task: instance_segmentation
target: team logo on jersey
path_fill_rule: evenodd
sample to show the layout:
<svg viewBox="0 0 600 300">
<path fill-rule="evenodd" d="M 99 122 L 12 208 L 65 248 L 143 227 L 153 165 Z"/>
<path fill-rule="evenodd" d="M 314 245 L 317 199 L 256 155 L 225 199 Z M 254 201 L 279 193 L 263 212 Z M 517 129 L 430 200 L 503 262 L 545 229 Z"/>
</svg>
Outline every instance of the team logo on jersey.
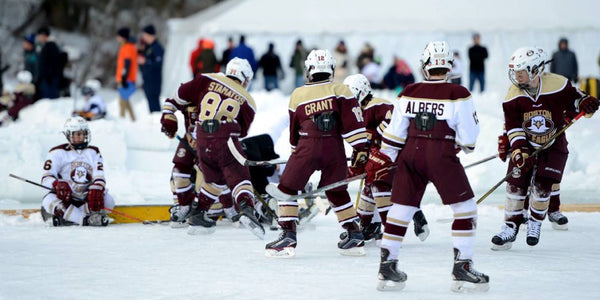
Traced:
<svg viewBox="0 0 600 300">
<path fill-rule="evenodd" d="M 184 156 L 185 158 L 186 153 L 186 149 L 184 148 L 179 148 L 177 152 L 177 157 L 183 158 Z"/>
<path fill-rule="evenodd" d="M 540 145 L 545 144 L 553 135 L 557 131 L 551 115 L 550 111 L 546 110 L 535 110 L 524 114 L 524 121 L 522 127 L 527 134 L 529 138 L 530 142 Z"/>
</svg>

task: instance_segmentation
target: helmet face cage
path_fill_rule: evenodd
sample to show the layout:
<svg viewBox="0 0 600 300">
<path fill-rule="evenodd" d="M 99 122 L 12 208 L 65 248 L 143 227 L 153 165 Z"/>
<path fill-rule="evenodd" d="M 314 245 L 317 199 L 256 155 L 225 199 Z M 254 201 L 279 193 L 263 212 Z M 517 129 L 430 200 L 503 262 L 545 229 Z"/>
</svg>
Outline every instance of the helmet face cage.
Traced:
<svg viewBox="0 0 600 300">
<path fill-rule="evenodd" d="M 64 125 L 63 132 L 68 142 L 73 148 L 78 150 L 86 148 L 91 141 L 91 132 L 87 123 L 82 117 L 76 116 L 77 117 L 72 117 L 67 120 Z M 74 132 L 85 131 L 85 138 L 83 142 L 75 144 L 72 141 L 72 139 Z"/>
<path fill-rule="evenodd" d="M 360 102 L 368 95 L 372 93 L 372 91 L 369 80 L 365 76 L 361 74 L 356 74 L 348 76 L 344 81 L 343 84 L 348 86 L 355 98 Z"/>
<path fill-rule="evenodd" d="M 246 59 L 235 57 L 227 63 L 226 68 L 226 73 L 225 71 L 226 76 L 233 77 L 241 81 L 242 85 L 247 86 L 252 79 L 254 74 L 251 67 L 249 63 Z"/>
<path fill-rule="evenodd" d="M 92 96 L 98 92 L 101 87 L 101 83 L 97 80 L 93 79 L 88 79 L 85 83 L 81 90 L 82 95 L 87 96 Z"/>
<path fill-rule="evenodd" d="M 317 73 L 325 73 L 330 74 L 330 77 L 333 77 L 334 72 L 335 68 L 335 60 L 327 49 L 317 49 L 311 51 L 308 55 L 305 61 L 305 67 L 307 74 L 308 79 L 311 80 L 313 75 Z"/>
<path fill-rule="evenodd" d="M 546 55 L 543 49 L 532 47 L 524 47 L 516 50 L 511 57 L 509 64 L 508 76 L 512 84 L 522 89 L 529 88 L 531 83 L 542 74 L 545 68 Z M 528 83 L 518 83 L 516 72 L 523 70 L 527 72 L 528 79 Z"/>
<path fill-rule="evenodd" d="M 434 41 L 429 43 L 428 43 L 423 52 L 420 59 L 421 65 L 421 70 L 424 77 L 427 81 L 430 77 L 429 70 L 439 68 L 443 68 L 451 70 L 454 58 L 452 54 L 449 50 L 450 49 L 447 42 L 443 41 Z"/>
<path fill-rule="evenodd" d="M 32 83 L 32 79 L 33 79 L 32 73 L 26 70 L 22 70 L 24 71 L 19 71 L 17 74 L 17 79 L 19 82 L 20 83 Z"/>
</svg>

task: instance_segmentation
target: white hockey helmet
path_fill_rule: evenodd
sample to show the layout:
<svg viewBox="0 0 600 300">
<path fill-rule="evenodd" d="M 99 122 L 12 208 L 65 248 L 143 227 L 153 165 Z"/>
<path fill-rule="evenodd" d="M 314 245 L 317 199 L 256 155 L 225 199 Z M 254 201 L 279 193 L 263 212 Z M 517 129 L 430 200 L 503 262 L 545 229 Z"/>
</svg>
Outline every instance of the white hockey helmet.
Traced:
<svg viewBox="0 0 600 300">
<path fill-rule="evenodd" d="M 91 141 L 91 133 L 88 124 L 86 120 L 79 116 L 75 116 L 67 119 L 64 125 L 63 129 L 63 133 L 72 147 L 76 149 L 82 149 L 86 148 Z M 72 142 L 72 134 L 79 131 L 85 131 L 86 135 L 85 139 L 82 143 L 74 144 Z"/>
<path fill-rule="evenodd" d="M 17 73 L 17 79 L 19 83 L 31 83 L 33 79 L 32 73 L 26 70 L 22 70 Z"/>
<path fill-rule="evenodd" d="M 509 62 L 508 76 L 511 82 L 516 86 L 520 88 L 528 88 L 530 83 L 532 82 L 543 73 L 548 56 L 542 48 L 534 47 L 520 47 L 512 55 Z M 526 70 L 529 81 L 526 83 L 519 83 L 517 79 L 516 72 Z"/>
<path fill-rule="evenodd" d="M 362 74 L 356 74 L 346 77 L 342 84 L 347 85 L 356 99 L 360 102 L 368 95 L 372 93 L 372 91 L 369 80 Z"/>
<path fill-rule="evenodd" d="M 246 59 L 235 57 L 228 62 L 226 66 L 226 70 L 225 75 L 228 76 L 233 77 L 237 79 L 241 82 L 244 87 L 247 87 L 252 79 L 254 74 L 252 69 L 249 63 Z"/>
<path fill-rule="evenodd" d="M 99 91 L 101 87 L 101 83 L 98 80 L 94 79 L 90 79 L 85 82 L 85 83 L 81 91 L 83 95 L 87 96 L 91 96 L 95 94 Z"/>
<path fill-rule="evenodd" d="M 421 70 L 426 80 L 430 78 L 429 70 L 439 68 L 444 68 L 450 70 L 452 69 L 453 59 L 454 61 L 453 55 L 447 42 L 443 41 L 433 41 L 428 43 L 423 52 L 420 59 L 421 65 Z"/>
<path fill-rule="evenodd" d="M 317 49 L 311 51 L 308 55 L 305 61 L 305 67 L 307 74 L 308 79 L 312 81 L 312 76 L 317 73 L 325 73 L 330 74 L 330 78 L 333 77 L 334 72 L 335 68 L 335 60 L 331 54 L 327 49 Z"/>
</svg>

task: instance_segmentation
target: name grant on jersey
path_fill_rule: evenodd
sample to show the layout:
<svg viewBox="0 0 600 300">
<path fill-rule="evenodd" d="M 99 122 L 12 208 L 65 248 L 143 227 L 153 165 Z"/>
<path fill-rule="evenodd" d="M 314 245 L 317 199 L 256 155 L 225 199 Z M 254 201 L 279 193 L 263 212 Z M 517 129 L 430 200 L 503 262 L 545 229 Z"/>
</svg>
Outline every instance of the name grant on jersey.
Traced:
<svg viewBox="0 0 600 300">
<path fill-rule="evenodd" d="M 213 81 L 209 83 L 208 91 L 212 91 L 220 94 L 232 99 L 236 100 L 239 104 L 245 103 L 246 99 L 240 95 L 234 92 L 229 88 L 219 83 Z"/>
<path fill-rule="evenodd" d="M 316 113 L 323 111 L 328 111 L 333 110 L 333 99 L 325 99 L 327 100 L 322 100 L 308 104 L 304 107 L 306 116 L 309 116 Z"/>
</svg>

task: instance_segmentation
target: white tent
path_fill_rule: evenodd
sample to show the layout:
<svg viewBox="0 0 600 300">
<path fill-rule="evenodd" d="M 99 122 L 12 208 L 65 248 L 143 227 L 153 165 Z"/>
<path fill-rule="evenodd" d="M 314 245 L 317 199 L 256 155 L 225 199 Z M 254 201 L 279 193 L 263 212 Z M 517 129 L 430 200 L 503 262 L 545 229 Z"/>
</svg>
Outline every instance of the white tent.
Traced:
<svg viewBox="0 0 600 300">
<path fill-rule="evenodd" d="M 254 48 L 257 59 L 266 51 L 269 42 L 275 42 L 275 50 L 280 56 L 287 75 L 283 87 L 284 91 L 291 91 L 292 72 L 287 66 L 297 39 L 302 39 L 305 46 L 333 49 L 339 40 L 344 39 L 351 56 L 355 57 L 366 42 L 373 45 L 385 71 L 391 64 L 393 55 L 399 55 L 407 60 L 418 78 L 418 56 L 427 42 L 433 40 L 447 40 L 454 49 L 459 51 L 468 72 L 467 50 L 471 43 L 471 36 L 474 31 L 481 32 L 482 44 L 488 48 L 490 56 L 486 63 L 488 85 L 506 87 L 506 63 L 513 50 L 523 45 L 534 45 L 542 47 L 551 52 L 557 48 L 558 39 L 563 36 L 569 38 L 570 47 L 578 54 L 580 76 L 598 75 L 597 57 L 600 46 L 600 23 L 596 12 L 600 7 L 600 2 L 578 0 L 566 2 L 559 0 L 537 1 L 507 0 L 503 1 L 437 0 L 407 1 L 382 0 L 364 1 L 355 0 L 335 1 L 315 0 L 293 1 L 261 0 L 229 0 L 185 19 L 174 19 L 169 21 L 169 32 L 164 72 L 163 96 L 171 96 L 179 84 L 192 78 L 188 63 L 190 55 L 200 37 L 211 37 L 216 43 L 215 50 L 219 59 L 230 35 L 237 41 L 240 34 L 245 34 L 248 45 Z M 259 89 L 261 85 L 255 83 L 254 88 Z"/>
</svg>

